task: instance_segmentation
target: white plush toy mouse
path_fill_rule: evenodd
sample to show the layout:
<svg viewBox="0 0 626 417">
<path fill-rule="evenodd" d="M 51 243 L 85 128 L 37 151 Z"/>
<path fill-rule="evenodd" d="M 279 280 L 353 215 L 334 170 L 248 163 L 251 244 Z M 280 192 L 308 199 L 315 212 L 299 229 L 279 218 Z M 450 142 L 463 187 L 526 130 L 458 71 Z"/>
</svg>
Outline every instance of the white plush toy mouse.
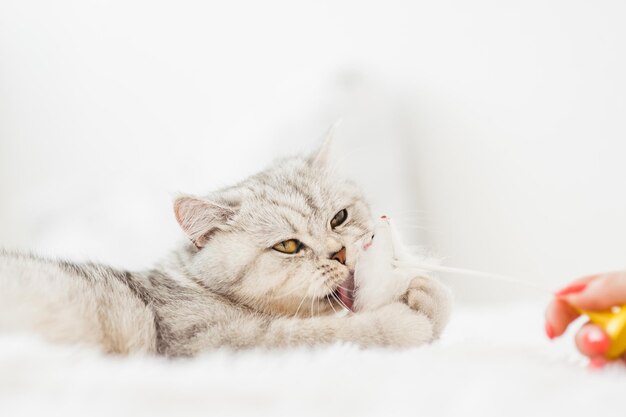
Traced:
<svg viewBox="0 0 626 417">
<path fill-rule="evenodd" d="M 373 235 L 365 238 L 360 244 L 355 270 L 355 296 L 353 308 L 355 312 L 374 310 L 394 302 L 406 302 L 411 307 L 426 315 L 432 321 L 434 334 L 438 336 L 449 318 L 452 301 L 450 290 L 428 273 L 428 268 L 422 267 L 429 264 L 428 260 L 410 253 L 402 243 L 391 219 L 383 215 L 375 227 Z"/>
</svg>

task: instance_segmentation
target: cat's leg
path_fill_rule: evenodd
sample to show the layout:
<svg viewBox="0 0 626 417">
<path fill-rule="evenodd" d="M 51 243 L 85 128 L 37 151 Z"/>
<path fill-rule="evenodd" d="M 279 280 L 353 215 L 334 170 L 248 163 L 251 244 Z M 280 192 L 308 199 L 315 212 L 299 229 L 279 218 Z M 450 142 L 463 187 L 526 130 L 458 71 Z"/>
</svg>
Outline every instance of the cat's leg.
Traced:
<svg viewBox="0 0 626 417">
<path fill-rule="evenodd" d="M 262 342 L 266 346 L 327 344 L 339 341 L 355 343 L 363 347 L 381 346 L 402 347 L 409 347 L 416 346 L 429 342 L 433 339 L 433 330 L 429 319 L 425 315 L 410 308 L 407 304 L 396 302 L 376 310 L 353 314 L 343 317 L 328 316 L 305 319 L 279 319 L 272 322 Z"/>
<path fill-rule="evenodd" d="M 166 354 L 177 355 L 193 355 L 205 350 L 223 347 L 240 348 L 252 348 L 257 347 L 276 348 L 298 346 L 309 346 L 345 342 L 354 343 L 363 347 L 385 346 L 396 347 L 412 347 L 431 342 L 440 335 L 449 318 L 452 298 L 449 290 L 435 279 L 427 277 L 419 276 L 411 280 L 408 289 L 400 299 L 375 310 L 351 313 L 344 317 L 332 316 L 317 316 L 309 318 L 273 317 L 262 315 L 250 315 L 239 312 L 227 315 L 222 321 L 207 325 L 203 330 L 186 340 Z"/>
<path fill-rule="evenodd" d="M 452 303 L 452 295 L 449 289 L 435 279 L 427 276 L 418 276 L 411 280 L 407 291 L 403 297 L 403 301 L 405 302 L 413 309 L 424 314 L 430 321 L 432 325 L 433 333 L 434 338 L 438 338 L 448 322 L 450 315 Z"/>
<path fill-rule="evenodd" d="M 308 318 L 275 317 L 239 315 L 227 321 L 207 326 L 204 330 L 168 354 L 193 355 L 204 350 L 223 347 L 242 348 L 264 347 L 271 348 L 320 345 L 341 342 L 354 343 L 363 347 L 381 346 L 400 347 L 412 347 L 433 341 L 433 328 L 430 320 L 426 315 L 411 308 L 405 303 L 395 302 L 376 310 L 359 313 L 352 313 L 344 317 L 332 316 L 319 316 Z"/>
</svg>

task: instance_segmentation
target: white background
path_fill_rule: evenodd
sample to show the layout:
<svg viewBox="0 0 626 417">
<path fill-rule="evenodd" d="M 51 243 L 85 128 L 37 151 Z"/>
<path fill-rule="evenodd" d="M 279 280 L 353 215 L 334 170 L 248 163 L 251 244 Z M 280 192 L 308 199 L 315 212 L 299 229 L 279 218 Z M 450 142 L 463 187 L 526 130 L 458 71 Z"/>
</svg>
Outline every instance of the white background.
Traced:
<svg viewBox="0 0 626 417">
<path fill-rule="evenodd" d="M 337 134 L 338 157 L 367 191 L 377 212 L 395 216 L 407 238 L 426 245 L 452 265 L 509 274 L 552 288 L 580 274 L 626 267 L 625 115 L 626 105 L 626 5 L 621 1 L 310 1 L 59 1 L 0 0 L 0 246 L 81 259 L 94 259 L 133 269 L 148 266 L 181 238 L 171 212 L 171 199 L 178 191 L 202 193 L 246 177 L 280 156 L 312 150 L 324 132 L 339 116 L 345 119 Z M 522 293 L 522 288 L 495 286 L 486 281 L 454 278 L 457 297 L 469 301 L 492 299 L 501 292 Z"/>
</svg>

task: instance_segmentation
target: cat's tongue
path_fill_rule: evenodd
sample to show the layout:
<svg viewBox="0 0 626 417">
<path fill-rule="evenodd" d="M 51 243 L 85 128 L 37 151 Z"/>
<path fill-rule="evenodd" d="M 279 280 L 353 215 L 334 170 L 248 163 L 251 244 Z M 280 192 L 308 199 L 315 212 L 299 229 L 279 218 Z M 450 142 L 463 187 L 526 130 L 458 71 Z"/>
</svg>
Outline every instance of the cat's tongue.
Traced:
<svg viewBox="0 0 626 417">
<path fill-rule="evenodd" d="M 355 287 L 354 278 L 354 274 L 350 273 L 349 277 L 344 281 L 340 285 L 337 290 L 337 293 L 341 302 L 351 311 L 353 311 L 354 295 L 354 285 Z"/>
</svg>

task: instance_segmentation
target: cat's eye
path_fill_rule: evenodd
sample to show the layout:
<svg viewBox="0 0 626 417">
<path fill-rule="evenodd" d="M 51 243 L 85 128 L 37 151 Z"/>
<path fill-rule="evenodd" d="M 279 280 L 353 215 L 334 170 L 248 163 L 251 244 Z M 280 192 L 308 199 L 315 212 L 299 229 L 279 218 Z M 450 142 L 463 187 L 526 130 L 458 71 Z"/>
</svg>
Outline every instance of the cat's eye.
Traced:
<svg viewBox="0 0 626 417">
<path fill-rule="evenodd" d="M 273 246 L 272 249 L 282 253 L 289 254 L 293 254 L 297 253 L 302 249 L 303 245 L 299 240 L 293 239 L 280 242 Z"/>
<path fill-rule="evenodd" d="M 335 228 L 339 226 L 345 222 L 348 214 L 346 209 L 342 209 L 344 210 L 339 211 L 333 218 L 330 223 L 331 228 Z"/>
</svg>

